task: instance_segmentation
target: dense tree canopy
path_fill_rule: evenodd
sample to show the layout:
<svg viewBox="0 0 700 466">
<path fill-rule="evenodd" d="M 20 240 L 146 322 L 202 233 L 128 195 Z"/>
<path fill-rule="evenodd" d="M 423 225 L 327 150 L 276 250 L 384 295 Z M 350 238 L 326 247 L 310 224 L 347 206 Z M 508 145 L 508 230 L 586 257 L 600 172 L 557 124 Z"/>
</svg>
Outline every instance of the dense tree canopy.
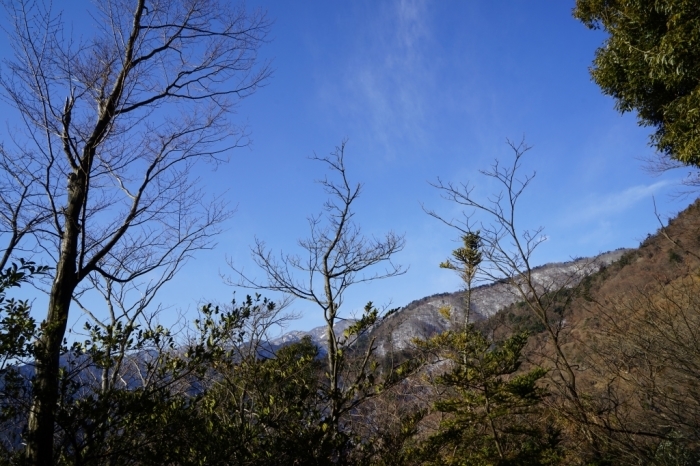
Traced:
<svg viewBox="0 0 700 466">
<path fill-rule="evenodd" d="M 604 30 L 610 34 L 597 52 L 591 71 L 593 79 L 602 89 L 604 93 L 616 98 L 616 108 L 622 112 L 637 110 L 640 125 L 656 127 L 656 131 L 651 137 L 651 144 L 663 154 L 689 165 L 700 166 L 700 8 L 696 0 L 577 0 L 574 15 L 590 28 Z"/>
</svg>

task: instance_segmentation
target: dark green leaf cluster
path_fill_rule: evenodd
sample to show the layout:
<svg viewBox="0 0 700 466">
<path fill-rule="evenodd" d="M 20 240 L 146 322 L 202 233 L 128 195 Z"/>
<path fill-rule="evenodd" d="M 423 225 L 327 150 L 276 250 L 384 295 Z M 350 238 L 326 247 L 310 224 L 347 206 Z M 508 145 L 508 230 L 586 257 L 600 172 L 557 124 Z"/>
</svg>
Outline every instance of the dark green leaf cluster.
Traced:
<svg viewBox="0 0 700 466">
<path fill-rule="evenodd" d="M 637 111 L 640 124 L 657 128 L 650 141 L 659 151 L 686 164 L 700 166 L 700 9 L 696 0 L 577 0 L 574 15 L 590 28 L 601 28 L 610 34 L 598 50 L 590 73 L 605 94 L 615 97 L 617 109 L 622 112 Z"/>
<path fill-rule="evenodd" d="M 184 347 L 166 328 L 158 325 L 146 329 L 136 324 L 86 325 L 87 338 L 64 349 L 56 414 L 54 463 L 68 465 L 162 465 L 230 465 L 323 464 L 336 450 L 323 426 L 323 405 L 320 397 L 322 380 L 318 348 L 307 338 L 278 350 L 269 358 L 261 357 L 257 351 L 243 351 L 247 342 L 246 325 L 255 315 L 275 310 L 275 303 L 256 295 L 224 309 L 210 305 L 203 306 L 193 327 L 194 333 Z M 33 340 L 37 331 L 28 303 L 5 299 L 5 289 L 20 285 L 46 269 L 23 261 L 0 275 L 0 301 L 3 305 L 0 338 L 3 359 L 0 428 L 1 453 L 0 462 L 22 462 L 21 435 L 28 416 L 32 382 L 17 370 L 24 357 L 31 357 Z"/>
<path fill-rule="evenodd" d="M 7 293 L 8 289 L 20 287 L 24 283 L 30 282 L 33 277 L 41 275 L 48 271 L 48 267 L 38 265 L 31 261 L 20 259 L 4 270 L 0 271 L 0 422 L 11 425 L 20 422 L 25 411 L 22 401 L 27 399 L 29 394 L 27 382 L 18 369 L 19 365 L 25 363 L 32 357 L 34 350 L 34 339 L 37 329 L 36 321 L 30 314 L 30 305 L 28 301 L 8 298 Z M 5 429 L 0 448 L 5 451 L 12 449 L 12 445 L 18 441 L 19 435 L 19 429 Z"/>
<path fill-rule="evenodd" d="M 37 265 L 33 262 L 20 259 L 18 263 L 14 263 L 5 270 L 0 272 L 0 355 L 2 359 L 0 363 L 0 373 L 4 372 L 11 363 L 16 362 L 16 358 L 24 358 L 32 355 L 32 338 L 36 329 L 36 321 L 29 315 L 30 307 L 29 302 L 25 300 L 17 300 L 6 297 L 7 289 L 18 287 L 27 282 L 34 276 L 45 274 L 49 267 Z"/>
</svg>

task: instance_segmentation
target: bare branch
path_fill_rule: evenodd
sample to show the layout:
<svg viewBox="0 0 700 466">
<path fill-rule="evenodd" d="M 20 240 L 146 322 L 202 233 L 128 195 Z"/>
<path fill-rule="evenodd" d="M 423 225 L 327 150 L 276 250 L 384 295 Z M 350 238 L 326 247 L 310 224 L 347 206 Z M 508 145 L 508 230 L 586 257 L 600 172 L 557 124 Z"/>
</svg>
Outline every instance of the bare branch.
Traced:
<svg viewBox="0 0 700 466">
<path fill-rule="evenodd" d="M 328 157 L 311 157 L 327 165 L 332 176 L 319 181 L 329 197 L 324 204 L 322 216 L 309 218 L 310 236 L 298 241 L 304 256 L 282 254 L 278 257 L 274 256 L 262 241 L 258 240 L 252 250 L 253 259 L 266 276 L 266 281 L 260 282 L 248 276 L 231 264 L 238 277 L 233 283 L 240 286 L 277 291 L 313 302 L 322 310 L 328 334 L 327 394 L 329 401 L 327 418 L 333 428 L 329 435 L 335 435 L 338 431 L 341 416 L 347 413 L 362 400 L 371 396 L 368 365 L 374 350 L 372 341 L 358 367 L 348 367 L 345 352 L 349 347 L 348 339 L 337 335 L 336 325 L 340 318 L 339 314 L 346 290 L 356 284 L 397 276 L 405 273 L 405 269 L 391 261 L 393 256 L 402 250 L 405 244 L 404 236 L 391 232 L 380 238 L 365 236 L 354 220 L 353 204 L 361 193 L 362 185 L 349 182 L 344 161 L 345 140 Z M 369 303 L 360 322 L 367 327 L 373 325 L 378 313 Z M 382 271 L 372 271 L 379 265 L 386 265 Z M 354 375 L 348 375 L 354 370 Z"/>
<path fill-rule="evenodd" d="M 554 348 L 553 373 L 556 377 L 555 384 L 562 386 L 562 393 L 574 406 L 575 412 L 584 429 L 588 429 L 592 422 L 580 396 L 575 369 L 563 351 L 562 332 L 564 324 L 562 315 L 556 315 L 553 308 L 567 295 L 566 290 L 580 281 L 582 273 L 586 273 L 586 266 L 561 279 L 544 282 L 534 275 L 532 260 L 534 252 L 545 240 L 543 227 L 521 231 L 516 213 L 520 198 L 535 177 L 535 173 L 520 177 L 521 158 L 532 148 L 523 141 L 516 143 L 506 140 L 513 153 L 513 163 L 505 166 L 496 161 L 489 170 L 481 171 L 481 175 L 496 181 L 502 190 L 482 201 L 474 196 L 473 186 L 468 183 L 457 184 L 440 181 L 430 184 L 439 190 L 443 198 L 466 208 L 461 219 L 446 218 L 432 209 L 423 208 L 425 212 L 445 224 L 456 229 L 463 235 L 479 230 L 484 260 L 480 270 L 487 278 L 494 280 L 506 280 L 544 327 Z M 589 441 L 595 441 L 589 429 L 587 433 Z M 484 217 L 483 221 L 475 220 L 477 214 Z"/>
</svg>

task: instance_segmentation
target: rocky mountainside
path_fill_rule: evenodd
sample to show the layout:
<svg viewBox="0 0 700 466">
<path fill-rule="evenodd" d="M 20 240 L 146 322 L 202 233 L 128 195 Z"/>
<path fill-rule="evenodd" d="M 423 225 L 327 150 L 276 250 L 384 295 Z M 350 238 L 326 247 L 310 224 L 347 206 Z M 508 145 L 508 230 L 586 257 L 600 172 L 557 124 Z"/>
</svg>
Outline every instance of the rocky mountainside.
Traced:
<svg viewBox="0 0 700 466">
<path fill-rule="evenodd" d="M 413 302 L 381 322 L 373 331 L 379 356 L 391 351 L 400 351 L 408 348 L 414 338 L 426 338 L 449 329 L 450 321 L 440 312 L 440 308 L 449 308 L 452 319 L 459 322 L 464 320 L 464 291 L 437 294 Z M 537 285 L 547 288 L 557 288 L 567 283 L 572 286 L 578 283 L 586 276 L 619 259 L 628 250 L 621 249 L 604 253 L 592 258 L 583 258 L 561 263 L 550 263 L 533 269 L 533 279 Z M 498 282 L 473 288 L 470 312 L 470 319 L 481 320 L 492 316 L 505 307 L 522 300 L 515 287 L 504 282 Z"/>
<path fill-rule="evenodd" d="M 451 323 L 438 311 L 442 308 L 449 307 L 453 319 L 463 320 L 463 291 L 437 294 L 414 301 L 377 324 L 371 333 L 375 340 L 378 355 L 382 356 L 392 351 L 400 351 L 408 348 L 414 338 L 425 338 L 446 330 Z M 628 249 L 620 249 L 604 253 L 592 258 L 581 258 L 567 262 L 546 264 L 533 269 L 533 278 L 538 285 L 545 287 L 557 286 L 567 282 L 574 285 L 586 276 L 619 259 Z M 503 308 L 521 300 L 514 287 L 504 282 L 499 282 L 476 287 L 472 291 L 471 317 L 475 320 L 488 318 Z M 287 333 L 269 342 L 273 349 L 298 341 L 307 336 L 323 350 L 327 347 L 327 337 L 325 325 L 306 331 L 295 331 Z M 336 324 L 341 333 L 352 321 L 346 320 Z"/>
</svg>

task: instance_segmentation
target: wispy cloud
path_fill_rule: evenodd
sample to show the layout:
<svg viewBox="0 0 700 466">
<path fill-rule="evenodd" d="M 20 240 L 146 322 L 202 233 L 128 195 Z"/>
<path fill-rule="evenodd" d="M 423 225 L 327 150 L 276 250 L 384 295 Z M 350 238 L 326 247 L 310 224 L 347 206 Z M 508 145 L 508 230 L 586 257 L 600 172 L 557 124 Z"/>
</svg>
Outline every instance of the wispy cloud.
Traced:
<svg viewBox="0 0 700 466">
<path fill-rule="evenodd" d="M 642 200 L 650 200 L 656 194 L 668 186 L 677 184 L 677 181 L 671 180 L 662 180 L 652 184 L 632 186 L 620 192 L 601 195 L 594 195 L 587 198 L 584 203 L 577 208 L 573 209 L 570 214 L 565 217 L 566 223 L 571 224 L 584 223 L 596 220 L 602 221 L 606 218 L 623 212 L 629 209 Z"/>
<path fill-rule="evenodd" d="M 326 82 L 324 92 L 331 106 L 343 108 L 356 130 L 360 131 L 384 152 L 390 154 L 402 150 L 406 143 L 415 146 L 425 140 L 430 122 L 429 109 L 435 81 L 435 68 L 431 66 L 429 53 L 431 40 L 430 17 L 426 2 L 422 0 L 397 0 L 378 9 L 377 14 L 363 30 L 350 59 L 346 63 L 341 82 Z"/>
<path fill-rule="evenodd" d="M 429 35 L 429 32 L 426 21 L 426 4 L 424 0 L 399 0 L 395 8 L 398 18 L 398 27 L 396 33 L 397 37 L 402 43 L 406 50 L 410 51 L 414 51 L 418 43 Z"/>
</svg>

